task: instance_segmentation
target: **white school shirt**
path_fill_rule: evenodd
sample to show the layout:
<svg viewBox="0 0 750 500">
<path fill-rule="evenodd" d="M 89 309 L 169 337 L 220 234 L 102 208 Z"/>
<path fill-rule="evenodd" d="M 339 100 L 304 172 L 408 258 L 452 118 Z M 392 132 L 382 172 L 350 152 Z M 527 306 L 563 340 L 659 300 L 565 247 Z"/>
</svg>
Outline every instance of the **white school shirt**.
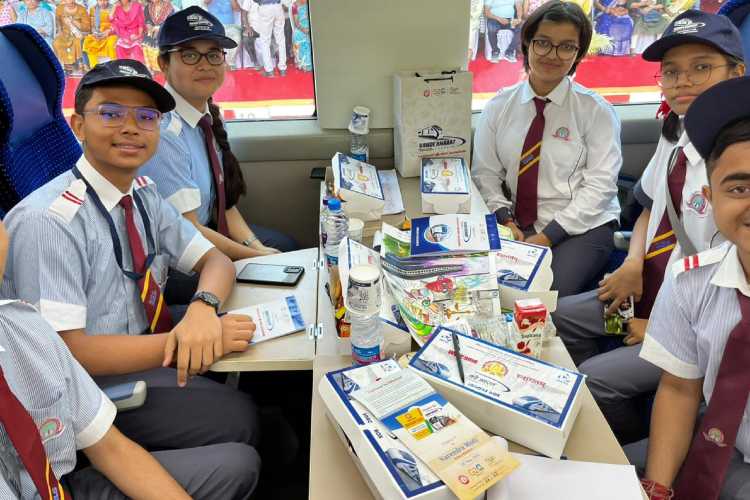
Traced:
<svg viewBox="0 0 750 500">
<path fill-rule="evenodd" d="M 0 366 L 11 390 L 38 427 L 41 440 L 52 469 L 58 479 L 73 470 L 76 464 L 76 451 L 90 447 L 100 441 L 112 426 L 116 415 L 116 408 L 75 359 L 58 334 L 31 305 L 18 301 L 0 301 Z M 36 500 L 40 498 L 36 488 L 2 424 L 0 424 L 0 499 Z"/>
<path fill-rule="evenodd" d="M 723 242 L 723 238 L 716 228 L 710 205 L 702 193 L 702 187 L 708 185 L 705 163 L 688 138 L 684 131 L 676 144 L 661 136 L 654 154 L 634 189 L 634 195 L 641 205 L 651 210 L 647 231 L 645 248 L 647 252 L 656 233 L 666 208 L 667 170 L 673 150 L 682 147 L 687 159 L 687 168 L 681 203 L 681 218 L 685 231 L 699 253 Z M 674 262 L 684 256 L 681 246 L 677 243 L 671 254 L 669 262 Z"/>
<path fill-rule="evenodd" d="M 673 263 L 658 294 L 647 328 L 646 334 L 640 353 L 641 357 L 673 375 L 686 379 L 703 379 L 703 396 L 709 404 L 728 337 L 740 320 L 741 314 L 736 289 L 750 298 L 750 286 L 747 282 L 734 245 L 727 242 L 719 246 Z M 748 419 L 750 408 L 747 403 L 734 446 L 744 455 L 744 461 L 750 464 L 750 423 Z"/>
<path fill-rule="evenodd" d="M 544 111 L 545 125 L 539 166 L 537 219 L 534 229 L 545 234 L 555 245 L 569 236 L 582 234 L 596 227 L 619 218 L 620 210 L 617 194 L 617 178 L 622 162 L 620 139 L 620 124 L 612 106 L 597 94 L 566 77 L 545 97 L 549 100 Z M 500 91 L 484 108 L 475 136 L 475 148 L 472 166 L 472 176 L 491 212 L 503 207 L 512 208 L 515 203 L 519 162 L 527 132 L 537 112 L 533 100 L 536 95 L 528 82 L 524 81 Z M 511 201 L 504 196 L 500 185 L 505 180 L 512 195 Z"/>
</svg>

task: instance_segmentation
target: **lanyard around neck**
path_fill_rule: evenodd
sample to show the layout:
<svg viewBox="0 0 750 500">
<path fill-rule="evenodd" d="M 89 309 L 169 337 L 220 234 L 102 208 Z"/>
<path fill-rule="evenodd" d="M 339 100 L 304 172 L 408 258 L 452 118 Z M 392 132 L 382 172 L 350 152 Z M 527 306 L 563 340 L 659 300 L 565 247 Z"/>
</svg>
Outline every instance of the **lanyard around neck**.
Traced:
<svg viewBox="0 0 750 500">
<path fill-rule="evenodd" d="M 143 272 L 139 273 L 132 271 L 125 270 L 122 261 L 122 249 L 119 237 L 115 227 L 114 221 L 109 213 L 105 208 L 99 197 L 93 188 L 83 176 L 77 167 L 73 167 L 72 172 L 76 178 L 80 179 L 85 183 L 87 194 L 93 201 L 97 209 L 107 222 L 109 227 L 116 259 L 119 266 L 123 273 L 129 278 L 135 281 L 142 279 L 152 263 L 155 256 L 155 246 L 148 215 L 140 198 L 134 189 L 133 196 L 146 231 L 148 253 Z"/>
</svg>

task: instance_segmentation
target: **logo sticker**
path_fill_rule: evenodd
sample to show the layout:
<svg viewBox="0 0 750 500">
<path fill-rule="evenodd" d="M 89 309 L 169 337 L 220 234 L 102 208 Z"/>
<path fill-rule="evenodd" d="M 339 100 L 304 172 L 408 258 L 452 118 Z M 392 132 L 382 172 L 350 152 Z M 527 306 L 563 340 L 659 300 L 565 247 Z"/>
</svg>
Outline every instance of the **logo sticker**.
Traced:
<svg viewBox="0 0 750 500">
<path fill-rule="evenodd" d="M 726 445 L 724 442 L 724 434 L 720 429 L 716 428 L 710 428 L 707 433 L 703 431 L 703 436 L 707 441 L 712 443 L 720 447 L 725 447 Z"/>
<path fill-rule="evenodd" d="M 570 130 L 566 127 L 560 127 L 554 132 L 553 137 L 563 140 L 567 141 L 570 140 Z"/>
<path fill-rule="evenodd" d="M 443 135 L 442 127 L 437 125 L 433 125 L 417 130 L 418 149 L 422 152 L 438 153 L 442 150 L 447 150 L 452 151 L 452 148 L 460 147 L 466 143 L 466 139 L 459 137 Z"/>
<path fill-rule="evenodd" d="M 213 23 L 198 13 L 187 16 L 187 20 L 190 27 L 192 29 L 195 31 L 211 31 L 213 27 Z"/>
<path fill-rule="evenodd" d="M 683 18 L 675 22 L 673 28 L 673 34 L 697 33 L 699 30 L 705 26 L 705 23 L 695 22 L 687 18 Z"/>
<path fill-rule="evenodd" d="M 65 429 L 64 425 L 60 419 L 56 417 L 52 417 L 43 421 L 38 427 L 39 432 L 42 443 L 44 443 L 60 435 Z"/>
<path fill-rule="evenodd" d="M 708 203 L 706 199 L 700 191 L 696 191 L 689 196 L 686 203 L 687 207 L 691 209 L 700 215 L 705 215 L 708 207 Z"/>
</svg>

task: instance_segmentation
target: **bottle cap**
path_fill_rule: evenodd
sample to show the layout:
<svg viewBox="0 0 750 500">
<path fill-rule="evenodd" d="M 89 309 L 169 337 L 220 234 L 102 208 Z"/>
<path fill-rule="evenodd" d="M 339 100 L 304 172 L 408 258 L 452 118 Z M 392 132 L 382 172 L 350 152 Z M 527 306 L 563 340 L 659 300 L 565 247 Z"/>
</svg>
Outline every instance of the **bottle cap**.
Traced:
<svg viewBox="0 0 750 500">
<path fill-rule="evenodd" d="M 333 198 L 328 201 L 328 206 L 329 210 L 334 211 L 340 210 L 341 208 L 341 201 L 337 198 Z"/>
<path fill-rule="evenodd" d="M 355 106 L 352 113 L 352 117 L 348 129 L 350 132 L 355 134 L 364 135 L 369 133 L 369 119 L 370 109 L 363 106 Z"/>
</svg>

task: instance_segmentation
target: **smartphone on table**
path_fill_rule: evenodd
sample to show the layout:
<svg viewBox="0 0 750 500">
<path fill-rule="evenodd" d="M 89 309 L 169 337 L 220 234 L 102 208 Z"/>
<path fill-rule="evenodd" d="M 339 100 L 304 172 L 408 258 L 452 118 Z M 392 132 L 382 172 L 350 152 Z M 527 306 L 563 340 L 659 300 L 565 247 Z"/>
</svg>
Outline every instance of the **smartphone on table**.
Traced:
<svg viewBox="0 0 750 500">
<path fill-rule="evenodd" d="M 299 281 L 304 273 L 304 267 L 300 266 L 253 263 L 249 263 L 237 274 L 237 281 L 241 283 L 287 286 L 295 286 Z"/>
</svg>

